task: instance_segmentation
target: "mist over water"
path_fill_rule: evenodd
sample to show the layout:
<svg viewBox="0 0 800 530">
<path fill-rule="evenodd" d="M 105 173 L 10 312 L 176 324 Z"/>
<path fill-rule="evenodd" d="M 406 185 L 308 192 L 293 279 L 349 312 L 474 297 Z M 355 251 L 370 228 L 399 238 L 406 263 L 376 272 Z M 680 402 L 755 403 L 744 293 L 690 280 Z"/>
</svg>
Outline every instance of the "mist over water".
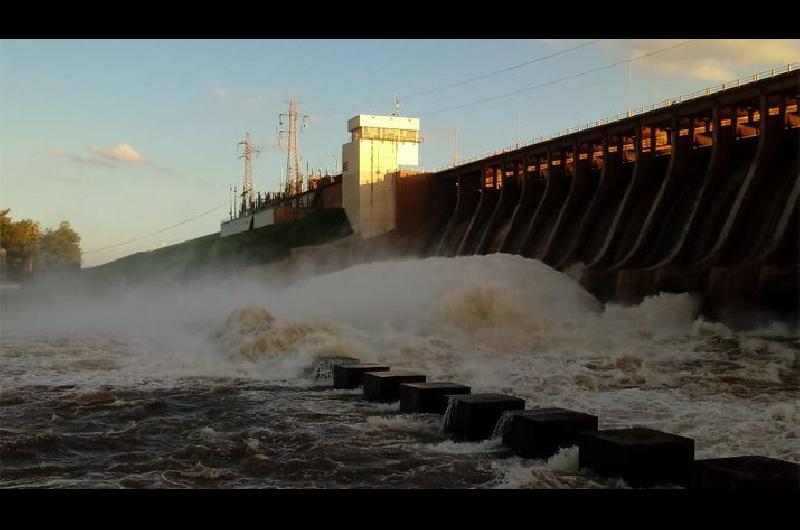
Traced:
<svg viewBox="0 0 800 530">
<path fill-rule="evenodd" d="M 545 462 L 509 457 L 497 440 L 458 444 L 439 435 L 439 415 L 398 415 L 395 406 L 361 402 L 359 392 L 326 390 L 327 381 L 314 381 L 309 370 L 316 356 L 350 356 L 426 373 L 429 380 L 469 384 L 475 392 L 506 392 L 525 398 L 528 406 L 560 406 L 599 415 L 600 429 L 644 425 L 695 439 L 697 458 L 754 454 L 800 462 L 800 370 L 796 329 L 780 322 L 746 334 L 697 318 L 698 301 L 686 294 L 661 294 L 632 307 L 602 306 L 575 281 L 535 260 L 499 255 L 378 261 L 289 282 L 279 276 L 260 281 L 220 277 L 190 284 L 161 281 L 104 291 L 58 291 L 26 303 L 2 303 L 0 478 L 1 486 L 206 487 L 614 487 L 616 483 L 586 476 L 577 470 L 577 450 L 567 449 Z"/>
</svg>

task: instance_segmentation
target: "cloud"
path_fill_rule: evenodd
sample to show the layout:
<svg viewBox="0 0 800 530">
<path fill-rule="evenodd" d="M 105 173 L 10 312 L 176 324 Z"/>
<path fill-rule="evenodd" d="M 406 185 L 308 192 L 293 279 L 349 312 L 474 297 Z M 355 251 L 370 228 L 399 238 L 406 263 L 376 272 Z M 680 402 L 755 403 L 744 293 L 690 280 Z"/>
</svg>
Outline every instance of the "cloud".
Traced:
<svg viewBox="0 0 800 530">
<path fill-rule="evenodd" d="M 50 153 L 52 156 L 59 157 L 69 156 L 70 154 L 68 150 L 60 147 L 56 147 L 51 149 Z"/>
<path fill-rule="evenodd" d="M 230 95 L 227 89 L 223 87 L 212 87 L 211 90 L 217 97 L 221 102 L 226 102 L 230 100 Z"/>
<path fill-rule="evenodd" d="M 738 77 L 749 75 L 758 70 L 785 65 L 800 59 L 800 40 L 740 39 L 705 39 L 674 49 L 633 62 L 634 67 L 672 76 L 677 76 L 711 82 L 725 82 L 734 80 Z M 607 41 L 603 43 L 606 48 L 617 52 L 621 51 L 630 58 L 677 44 L 682 40 L 653 39 L 649 40 Z"/>
<path fill-rule="evenodd" d="M 217 98 L 220 103 L 231 103 L 253 109 L 258 109 L 266 106 L 266 100 L 260 96 L 246 98 L 238 96 L 234 96 L 226 87 L 215 86 L 211 87 L 211 91 Z"/>
<path fill-rule="evenodd" d="M 122 143 L 109 148 L 101 148 L 93 145 L 89 148 L 91 152 L 97 156 L 108 160 L 125 163 L 132 163 L 136 164 L 144 162 L 144 159 L 141 154 L 128 144 Z"/>
<path fill-rule="evenodd" d="M 131 145 L 126 143 L 120 143 L 107 148 L 90 145 L 86 150 L 86 154 L 72 153 L 63 147 L 54 147 L 49 152 L 51 156 L 65 159 L 82 166 L 99 166 L 107 168 L 116 169 L 127 166 L 131 167 L 135 166 L 146 167 L 165 174 L 178 176 L 179 172 L 171 168 L 163 166 L 147 159 Z"/>
<path fill-rule="evenodd" d="M 66 149 L 61 147 L 54 147 L 48 152 L 52 157 L 63 158 L 80 165 L 91 165 L 115 168 L 116 166 L 107 160 L 102 158 L 99 158 L 93 154 L 84 155 L 73 153 Z"/>
<path fill-rule="evenodd" d="M 108 168 L 115 168 L 119 167 L 107 160 L 98 158 L 93 156 L 88 156 L 76 154 L 70 154 L 69 157 L 72 161 L 81 165 L 85 165 L 100 166 Z"/>
</svg>

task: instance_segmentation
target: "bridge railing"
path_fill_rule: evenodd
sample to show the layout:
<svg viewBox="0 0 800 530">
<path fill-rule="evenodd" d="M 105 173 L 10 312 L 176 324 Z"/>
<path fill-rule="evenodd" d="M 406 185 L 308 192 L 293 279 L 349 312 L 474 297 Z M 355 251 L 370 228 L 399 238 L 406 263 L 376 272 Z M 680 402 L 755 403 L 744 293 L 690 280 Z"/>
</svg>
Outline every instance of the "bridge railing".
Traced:
<svg viewBox="0 0 800 530">
<path fill-rule="evenodd" d="M 573 127 L 568 128 L 503 148 L 497 149 L 491 152 L 465 159 L 461 159 L 448 165 L 440 167 L 431 172 L 437 172 L 469 164 L 473 162 L 517 150 L 521 148 L 548 141 L 552 139 L 595 127 L 611 123 L 658 109 L 685 102 L 694 99 L 792 71 L 800 68 L 800 62 L 791 62 L 784 66 L 755 73 L 747 77 L 741 78 L 672 98 L 667 99 L 623 113 Z"/>
</svg>

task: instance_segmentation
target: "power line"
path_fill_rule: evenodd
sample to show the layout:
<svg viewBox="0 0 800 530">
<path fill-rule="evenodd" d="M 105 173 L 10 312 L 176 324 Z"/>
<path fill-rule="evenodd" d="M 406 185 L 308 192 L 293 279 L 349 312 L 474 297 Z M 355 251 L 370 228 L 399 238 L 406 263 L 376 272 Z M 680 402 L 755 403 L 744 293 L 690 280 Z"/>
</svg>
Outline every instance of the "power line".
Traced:
<svg viewBox="0 0 800 530">
<path fill-rule="evenodd" d="M 228 205 L 228 203 L 226 202 L 202 213 L 184 220 L 177 223 L 144 235 L 135 237 L 120 243 L 83 252 L 84 255 L 103 251 L 126 245 L 167 231 L 176 228 L 194 220 L 198 219 L 207 215 Z"/>
<path fill-rule="evenodd" d="M 573 51 L 601 42 L 604 39 L 596 39 L 596 40 L 585 42 L 575 46 L 557 51 L 550 54 L 533 59 L 488 73 L 464 79 L 451 83 L 399 96 L 405 99 L 412 99 L 420 97 L 443 90 L 460 86 L 476 81 L 511 71 L 564 54 Z M 345 106 L 333 108 L 318 114 L 319 116 L 329 115 L 335 112 L 357 108 L 363 108 L 364 104 L 354 104 Z M 374 101 L 374 105 L 386 103 L 395 99 L 387 99 L 389 98 Z"/>
<path fill-rule="evenodd" d="M 590 41 L 568 48 L 557 51 L 548 55 L 544 56 L 485 74 L 465 79 L 445 85 L 434 88 L 413 93 L 404 96 L 405 100 L 430 94 L 439 91 L 464 85 L 476 81 L 511 71 L 539 62 L 573 51 L 598 43 L 604 39 L 598 39 Z"/>
<path fill-rule="evenodd" d="M 542 88 L 573 79 L 585 76 L 594 73 L 612 68 L 621 64 L 630 63 L 636 60 L 642 59 L 696 42 L 703 39 L 693 39 L 674 45 L 656 50 L 628 59 L 621 60 L 604 66 L 588 70 L 533 86 L 498 95 L 488 97 L 478 100 L 437 110 L 419 114 L 419 116 L 428 116 L 440 113 L 481 104 L 487 102 L 512 96 L 537 89 Z"/>
</svg>

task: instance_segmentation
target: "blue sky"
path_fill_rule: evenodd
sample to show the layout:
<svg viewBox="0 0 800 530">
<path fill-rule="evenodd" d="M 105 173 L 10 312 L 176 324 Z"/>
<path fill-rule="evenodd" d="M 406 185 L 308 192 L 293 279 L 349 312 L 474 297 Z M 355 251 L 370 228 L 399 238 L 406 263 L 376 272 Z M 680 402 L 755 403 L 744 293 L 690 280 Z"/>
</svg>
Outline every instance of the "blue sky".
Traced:
<svg viewBox="0 0 800 530">
<path fill-rule="evenodd" d="M 585 43 L 587 40 L 286 40 L 279 41 L 183 40 L 138 40 L 0 41 L 0 208 L 11 208 L 14 218 L 32 217 L 48 228 L 68 219 L 83 237 L 84 266 L 92 266 L 126 255 L 217 231 L 220 219 L 227 215 L 228 186 L 241 184 L 242 167 L 235 147 L 248 130 L 262 151 L 253 171 L 258 191 L 276 190 L 286 153 L 276 148 L 275 125 L 289 98 L 300 100 L 302 112 L 311 116 L 309 127 L 299 136 L 302 165 L 329 170 L 340 163 L 341 144 L 347 141 L 346 120 L 359 113 L 391 114 L 394 94 L 401 95 L 401 115 L 420 117 L 422 130 L 421 165 L 432 170 L 450 162 L 454 129 L 458 131 L 458 153 L 465 158 L 515 143 L 518 123 L 522 140 L 623 112 L 627 109 L 627 67 L 623 65 L 555 85 L 460 109 L 426 115 L 433 111 L 532 86 L 679 44 L 682 40 L 604 40 L 531 65 L 419 97 L 404 96 L 495 71 Z M 703 40 L 632 62 L 632 107 L 645 105 L 800 59 L 800 41 Z M 219 210 L 171 230 L 102 252 L 90 252 L 161 229 L 218 206 Z"/>
</svg>

